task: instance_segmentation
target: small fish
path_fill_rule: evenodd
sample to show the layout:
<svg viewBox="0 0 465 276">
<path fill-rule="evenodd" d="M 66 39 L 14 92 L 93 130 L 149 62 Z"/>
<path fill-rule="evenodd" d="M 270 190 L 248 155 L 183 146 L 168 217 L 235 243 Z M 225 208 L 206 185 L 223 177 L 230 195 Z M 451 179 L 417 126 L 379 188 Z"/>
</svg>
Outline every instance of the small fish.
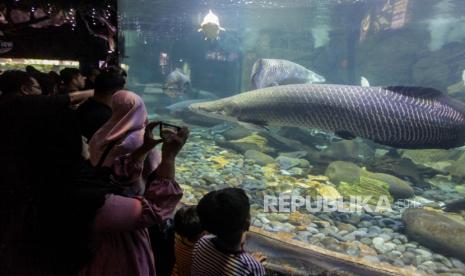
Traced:
<svg viewBox="0 0 465 276">
<path fill-rule="evenodd" d="M 291 61 L 279 59 L 259 59 L 254 63 L 251 74 L 251 80 L 253 85 L 256 89 L 279 85 L 309 83 L 320 83 L 325 82 L 325 78 L 302 66 Z"/>
<path fill-rule="evenodd" d="M 315 149 L 316 148 L 321 151 L 327 148 L 329 146 L 325 145 L 315 145 Z"/>
<path fill-rule="evenodd" d="M 219 19 L 210 9 L 209 12 L 204 18 L 198 30 L 198 32 L 203 32 L 205 36 L 205 40 L 209 39 L 212 40 L 218 40 L 219 35 L 220 31 L 225 31 L 225 29 L 220 26 Z"/>
<path fill-rule="evenodd" d="M 176 98 L 181 97 L 192 92 L 192 88 L 190 78 L 178 69 L 176 69 L 168 75 L 162 88 L 164 94 L 165 94 L 172 98 Z"/>
<path fill-rule="evenodd" d="M 361 82 L 360 82 L 362 87 L 370 87 L 370 83 L 369 82 L 366 78 L 362 76 L 361 78 Z"/>
</svg>

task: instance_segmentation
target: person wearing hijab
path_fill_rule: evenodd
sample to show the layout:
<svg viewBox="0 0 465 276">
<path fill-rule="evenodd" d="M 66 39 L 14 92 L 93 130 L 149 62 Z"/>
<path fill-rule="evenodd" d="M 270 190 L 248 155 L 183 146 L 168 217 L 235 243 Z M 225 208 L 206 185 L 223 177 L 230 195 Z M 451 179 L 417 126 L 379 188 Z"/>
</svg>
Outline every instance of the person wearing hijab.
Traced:
<svg viewBox="0 0 465 276">
<path fill-rule="evenodd" d="M 161 149 L 162 159 L 155 171 L 151 172 L 151 179 L 142 196 L 127 197 L 110 188 L 90 186 L 80 178 L 81 156 L 82 149 L 79 125 L 74 113 L 67 107 L 50 101 L 45 111 L 34 117 L 24 116 L 26 110 L 34 107 L 37 103 L 29 101 L 27 97 L 18 97 L 13 101 L 0 101 L 0 120 L 7 135 L 0 135 L 0 144 L 9 146 L 0 147 L 0 163 L 5 170 L 0 176 L 0 188 L 5 196 L 0 205 L 0 275 L 155 275 L 155 265 L 148 235 L 147 227 L 161 223 L 172 212 L 182 196 L 182 192 L 175 180 L 175 159 L 188 137 L 188 128 L 183 128 L 176 134 L 162 141 L 153 139 L 151 132 L 157 123 L 147 124 L 141 144 L 135 151 L 118 159 L 115 172 L 130 172 L 135 176 L 140 175 L 146 155 L 158 144 L 164 142 Z M 13 123 L 10 119 L 17 113 L 18 119 Z M 44 128 L 48 130 L 37 136 Z"/>
<path fill-rule="evenodd" d="M 111 103 L 112 109 L 112 115 L 108 121 L 95 133 L 89 143 L 90 162 L 94 167 L 98 164 L 107 147 L 112 147 L 102 163 L 102 167 L 114 167 L 116 160 L 120 157 L 133 152 L 143 144 L 144 133 L 148 120 L 147 112 L 143 100 L 135 93 L 125 90 L 120 90 L 113 95 Z M 146 160 L 144 161 L 142 173 L 139 177 L 135 177 L 133 183 L 126 183 L 127 186 L 131 186 L 133 188 L 127 193 L 140 194 L 144 193 L 141 189 L 149 176 L 161 162 L 160 152 L 155 149 L 149 152 Z"/>
</svg>

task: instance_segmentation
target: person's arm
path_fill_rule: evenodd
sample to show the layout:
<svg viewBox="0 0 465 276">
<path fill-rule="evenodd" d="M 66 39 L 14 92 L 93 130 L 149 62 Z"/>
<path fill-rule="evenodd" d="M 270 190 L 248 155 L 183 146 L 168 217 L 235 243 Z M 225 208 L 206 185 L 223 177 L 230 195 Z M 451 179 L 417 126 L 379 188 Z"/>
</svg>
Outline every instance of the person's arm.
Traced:
<svg viewBox="0 0 465 276">
<path fill-rule="evenodd" d="M 90 90 L 78 91 L 69 93 L 68 95 L 70 100 L 70 104 L 73 105 L 79 104 L 83 102 L 94 95 L 94 90 L 92 89 Z"/>
</svg>

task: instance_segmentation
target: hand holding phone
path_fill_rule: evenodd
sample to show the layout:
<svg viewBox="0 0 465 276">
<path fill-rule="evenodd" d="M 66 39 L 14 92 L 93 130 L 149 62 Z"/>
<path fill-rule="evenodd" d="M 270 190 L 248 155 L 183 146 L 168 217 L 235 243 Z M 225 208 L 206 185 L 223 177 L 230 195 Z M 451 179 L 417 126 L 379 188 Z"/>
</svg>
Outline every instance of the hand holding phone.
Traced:
<svg viewBox="0 0 465 276">
<path fill-rule="evenodd" d="M 174 125 L 162 122 L 160 125 L 160 137 L 165 141 L 167 140 L 174 135 L 176 135 L 181 129 L 181 127 L 179 126 Z"/>
</svg>

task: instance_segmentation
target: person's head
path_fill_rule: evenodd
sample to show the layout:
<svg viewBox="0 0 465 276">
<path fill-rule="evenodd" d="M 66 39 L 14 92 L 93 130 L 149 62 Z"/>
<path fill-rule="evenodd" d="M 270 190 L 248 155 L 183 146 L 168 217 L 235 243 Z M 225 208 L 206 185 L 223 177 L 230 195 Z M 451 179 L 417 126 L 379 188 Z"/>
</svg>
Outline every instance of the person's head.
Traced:
<svg viewBox="0 0 465 276">
<path fill-rule="evenodd" d="M 88 80 L 92 82 L 95 82 L 96 78 L 100 73 L 100 70 L 96 68 L 92 68 L 89 73 L 87 77 Z"/>
<path fill-rule="evenodd" d="M 94 88 L 94 94 L 103 96 L 108 95 L 112 95 L 116 92 L 124 88 L 126 82 L 124 77 L 120 73 L 113 71 L 104 71 L 98 75 L 95 79 Z"/>
<path fill-rule="evenodd" d="M 68 91 L 69 92 L 73 90 L 75 91 L 84 89 L 85 85 L 85 80 L 86 80 L 85 76 L 82 75 L 79 69 L 75 68 L 65 68 L 60 71 L 60 76 L 64 84 Z"/>
<path fill-rule="evenodd" d="M 201 225 L 200 220 L 197 214 L 196 206 L 186 206 L 179 209 L 176 213 L 174 217 L 174 228 L 175 232 L 181 236 L 186 238 L 190 241 L 194 242 L 198 240 L 203 233 L 203 229 Z"/>
<path fill-rule="evenodd" d="M 2 91 L 2 95 L 39 95 L 43 93 L 40 86 L 36 79 L 32 77 L 27 73 L 23 71 L 15 70 L 10 70 L 3 73 L 0 77 L 0 91 Z"/>
<path fill-rule="evenodd" d="M 248 230 L 250 226 L 250 202 L 244 190 L 239 188 L 227 188 L 210 192 L 203 197 L 199 202 L 197 206 L 197 212 L 203 228 L 210 233 L 215 235 L 220 240 L 231 248 L 233 248 L 240 244 L 242 238 L 242 234 Z"/>
<path fill-rule="evenodd" d="M 109 143 L 113 141 L 123 141 L 124 146 L 121 147 L 119 152 L 126 150 L 130 152 L 138 148 L 142 145 L 145 128 L 148 121 L 148 115 L 142 98 L 133 92 L 125 90 L 121 90 L 112 95 L 111 102 L 112 115 L 108 121 L 93 135 L 89 143 L 90 159 L 92 164 L 96 165 L 102 152 L 107 145 Z M 117 151 L 110 151 L 107 160 L 113 160 Z"/>
</svg>

